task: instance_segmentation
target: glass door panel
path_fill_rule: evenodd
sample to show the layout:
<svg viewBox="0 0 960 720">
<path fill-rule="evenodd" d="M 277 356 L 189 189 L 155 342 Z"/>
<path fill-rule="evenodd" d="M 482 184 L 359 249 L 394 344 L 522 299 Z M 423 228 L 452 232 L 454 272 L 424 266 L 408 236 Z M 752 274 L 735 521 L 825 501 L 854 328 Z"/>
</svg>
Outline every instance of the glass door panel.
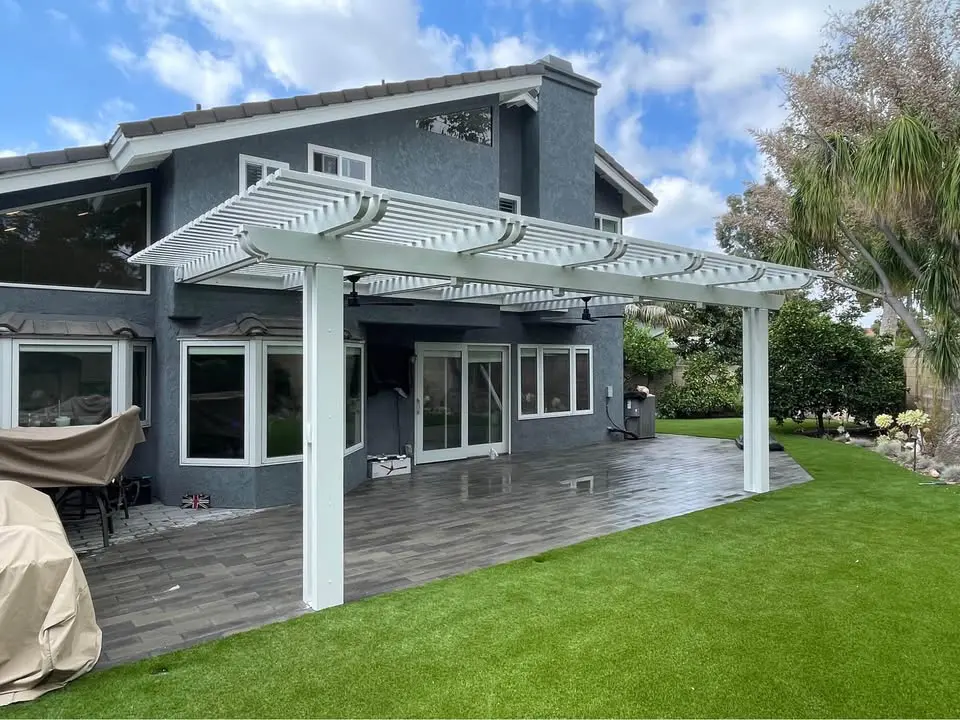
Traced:
<svg viewBox="0 0 960 720">
<path fill-rule="evenodd" d="M 422 358 L 422 407 L 421 411 L 422 431 L 422 449 L 425 452 L 449 450 L 462 447 L 462 353 L 458 351 L 426 351 Z"/>
<path fill-rule="evenodd" d="M 468 445 L 500 445 L 504 439 L 504 359 L 502 350 L 468 349 L 467 385 L 467 425 Z"/>
</svg>

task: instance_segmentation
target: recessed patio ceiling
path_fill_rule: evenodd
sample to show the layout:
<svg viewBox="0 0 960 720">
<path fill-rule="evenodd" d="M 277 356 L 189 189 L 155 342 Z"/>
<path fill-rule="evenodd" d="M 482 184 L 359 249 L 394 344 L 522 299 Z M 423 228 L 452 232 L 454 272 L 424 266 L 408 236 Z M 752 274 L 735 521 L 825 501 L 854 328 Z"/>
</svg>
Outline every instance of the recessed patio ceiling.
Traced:
<svg viewBox="0 0 960 720">
<path fill-rule="evenodd" d="M 323 243 L 331 264 L 344 266 L 346 273 L 365 272 L 357 291 L 366 295 L 389 295 L 414 299 L 494 304 L 507 311 L 559 311 L 582 306 L 581 297 L 592 296 L 594 305 L 627 303 L 646 298 L 776 309 L 782 301 L 775 293 L 809 287 L 822 273 L 711 253 L 392 190 L 361 185 L 329 177 L 281 169 L 133 256 L 130 262 L 174 267 L 177 281 L 288 290 L 302 287 L 304 266 L 321 260 L 305 246 Z M 278 233 L 264 233 L 264 229 L 284 231 L 287 251 L 277 254 Z M 259 241 L 269 236 L 271 251 Z"/>
</svg>

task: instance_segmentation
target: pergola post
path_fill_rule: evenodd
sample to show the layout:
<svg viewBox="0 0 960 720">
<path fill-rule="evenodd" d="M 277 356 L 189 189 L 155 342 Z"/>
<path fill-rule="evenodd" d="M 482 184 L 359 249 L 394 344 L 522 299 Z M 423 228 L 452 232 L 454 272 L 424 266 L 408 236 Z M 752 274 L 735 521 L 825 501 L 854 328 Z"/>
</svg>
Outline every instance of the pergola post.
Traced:
<svg viewBox="0 0 960 720">
<path fill-rule="evenodd" d="M 746 491 L 758 493 L 769 491 L 769 451 L 768 310 L 756 308 L 744 308 L 743 313 L 743 343 L 744 445 L 743 453 L 744 465 L 744 487 Z"/>
<path fill-rule="evenodd" d="M 345 393 L 343 297 L 343 267 L 307 265 L 303 273 L 303 599 L 310 608 L 317 610 L 342 604 L 344 591 L 343 472 Z"/>
</svg>

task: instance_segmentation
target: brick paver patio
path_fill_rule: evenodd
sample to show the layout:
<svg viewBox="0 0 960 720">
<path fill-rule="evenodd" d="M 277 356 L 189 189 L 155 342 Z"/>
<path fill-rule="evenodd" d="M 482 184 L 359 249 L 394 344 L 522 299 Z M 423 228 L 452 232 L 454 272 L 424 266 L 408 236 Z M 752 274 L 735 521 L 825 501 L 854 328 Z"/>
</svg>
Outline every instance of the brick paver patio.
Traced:
<svg viewBox="0 0 960 720">
<path fill-rule="evenodd" d="M 743 498 L 742 455 L 733 442 L 662 435 L 655 440 L 601 445 L 558 452 L 516 455 L 420 467 L 413 475 L 371 481 L 345 496 L 346 594 L 348 600 L 419 584 Z M 161 532 L 82 556 L 105 640 L 101 666 L 129 661 L 301 614 L 301 508 L 283 507 Z M 809 480 L 809 476 L 785 453 L 771 453 L 771 486 L 775 489 Z"/>
</svg>

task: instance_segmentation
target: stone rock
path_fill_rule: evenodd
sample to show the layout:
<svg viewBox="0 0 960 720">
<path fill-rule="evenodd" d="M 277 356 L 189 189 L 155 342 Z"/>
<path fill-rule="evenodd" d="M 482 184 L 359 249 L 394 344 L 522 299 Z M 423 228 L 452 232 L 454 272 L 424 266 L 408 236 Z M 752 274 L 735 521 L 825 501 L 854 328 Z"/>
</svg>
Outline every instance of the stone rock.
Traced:
<svg viewBox="0 0 960 720">
<path fill-rule="evenodd" d="M 930 468 L 927 472 L 928 475 L 933 478 L 940 478 L 941 473 L 935 468 Z"/>
</svg>

